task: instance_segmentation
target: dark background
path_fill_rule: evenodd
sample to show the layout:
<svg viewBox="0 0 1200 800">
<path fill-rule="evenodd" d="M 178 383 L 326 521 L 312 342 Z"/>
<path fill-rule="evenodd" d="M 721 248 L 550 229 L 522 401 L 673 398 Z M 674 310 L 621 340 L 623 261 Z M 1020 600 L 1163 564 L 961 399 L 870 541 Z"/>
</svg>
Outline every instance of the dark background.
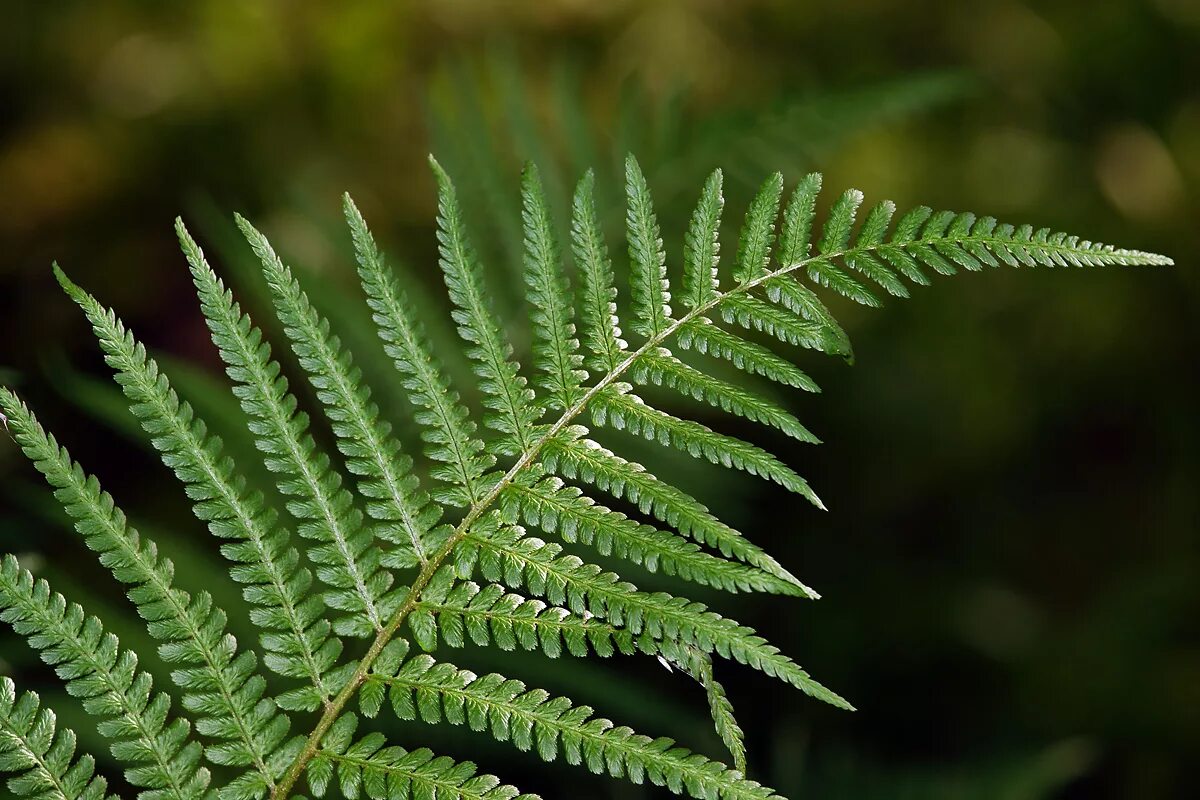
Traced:
<svg viewBox="0 0 1200 800">
<path fill-rule="evenodd" d="M 182 213 L 259 321 L 271 328 L 252 266 L 230 229 L 235 209 L 257 221 L 345 333 L 386 411 L 403 423 L 407 410 L 361 311 L 338 202 L 350 190 L 415 291 L 428 290 L 440 355 L 455 362 L 437 287 L 428 152 L 435 151 L 460 182 L 498 301 L 519 343 L 528 334 L 511 275 L 519 162 L 536 158 L 561 197 L 586 163 L 596 163 L 609 220 L 619 232 L 617 164 L 627 148 L 642 159 L 659 204 L 673 269 L 678 267 L 683 221 L 708 169 L 727 168 L 727 220 L 737 221 L 761 177 L 782 168 L 790 183 L 812 168 L 824 170 L 830 194 L 852 184 L 872 198 L 971 210 L 1174 256 L 1175 268 L 990 271 L 943 280 L 877 312 L 830 299 L 856 345 L 856 366 L 801 356 L 825 393 L 784 398 L 826 445 L 806 448 L 692 408 L 708 422 L 776 449 L 813 483 L 832 511 L 823 514 L 767 485 L 614 438 L 635 455 L 682 482 L 826 596 L 817 604 L 686 591 L 761 631 L 861 709 L 837 713 L 736 665 L 718 665 L 749 735 L 751 775 L 794 797 L 913 798 L 1179 798 L 1193 796 L 1200 751 L 1200 430 L 1196 424 L 1200 137 L 1200 5 L 1179 0 L 1120 2 L 583 2 L 573 0 L 310 4 L 203 0 L 184 5 L 123 1 L 8 3 L 0 45 L 0 381 L 13 385 L 148 533 L 178 560 L 181 584 L 235 597 L 201 527 L 120 406 L 81 316 L 50 278 L 53 258 L 121 315 L 164 358 L 177 386 L 242 453 L 245 449 L 170 226 Z M 445 656 L 479 671 L 496 668 L 597 706 L 604 715 L 721 757 L 696 687 L 640 661 L 545 661 L 474 652 Z M 159 664 L 123 600 L 107 583 L 14 446 L 0 441 L 0 544 L 100 616 L 153 667 Z M 406 725 L 394 741 L 468 759 L 544 797 L 651 797 L 665 793 L 538 762 L 466 732 Z M 95 735 L 24 645 L 0 632 L 0 670 L 43 692 L 96 753 Z M 639 586 L 679 586 L 621 567 Z M 240 639 L 254 641 L 245 620 L 233 619 Z"/>
</svg>

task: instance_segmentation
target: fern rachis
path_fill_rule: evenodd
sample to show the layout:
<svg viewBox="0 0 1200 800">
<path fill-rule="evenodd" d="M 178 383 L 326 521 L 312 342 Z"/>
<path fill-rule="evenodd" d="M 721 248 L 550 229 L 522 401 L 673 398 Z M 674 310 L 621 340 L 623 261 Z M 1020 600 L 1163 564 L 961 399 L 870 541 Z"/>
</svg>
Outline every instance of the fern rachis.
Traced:
<svg viewBox="0 0 1200 800">
<path fill-rule="evenodd" d="M 83 308 L 155 448 L 188 488 L 197 516 L 221 539 L 252 621 L 261 630 L 262 663 L 289 687 L 275 698 L 266 695 L 257 655 L 224 634 L 225 612 L 171 584 L 172 567 L 7 389 L 0 393 L 0 408 L 15 435 L 156 634 L 195 726 L 181 716 L 169 728 L 171 755 L 115 747 L 146 796 L 200 797 L 207 791 L 208 769 L 198 765 L 200 747 L 223 780 L 223 798 L 291 797 L 302 777 L 321 796 L 337 774 L 344 794 L 377 797 L 412 788 L 451 797 L 510 798 L 519 793 L 470 766 L 389 745 L 375 732 L 354 740 L 360 710 L 372 718 L 388 696 L 398 717 L 467 724 L 594 771 L 656 783 L 697 797 L 766 798 L 775 793 L 745 777 L 745 746 L 724 689 L 714 678 L 714 654 L 777 676 L 808 694 L 848 709 L 849 704 L 748 628 L 682 596 L 652 593 L 525 531 L 520 522 L 649 569 L 725 590 L 818 596 L 744 536 L 669 482 L 590 440 L 582 419 L 617 427 L 725 466 L 761 475 L 822 505 L 805 480 L 764 449 L 648 405 L 633 385 L 655 384 L 805 441 L 817 441 L 794 416 L 746 384 L 744 387 L 677 359 L 671 346 L 730 362 L 744 372 L 810 391 L 818 387 L 787 359 L 730 327 L 739 325 L 785 343 L 843 356 L 848 338 L 803 278 L 870 306 L 879 303 L 867 281 L 893 296 L 908 296 L 903 279 L 927 283 L 922 266 L 944 274 L 1000 265 L 1170 264 L 1153 254 L 1101 246 L 1049 231 L 919 207 L 893 223 L 894 205 L 879 203 L 855 226 L 862 195 L 845 192 L 833 204 L 825 224 L 814 222 L 821 177 L 808 175 L 783 204 L 783 176 L 771 175 L 747 210 L 729 287 L 720 284 L 721 172 L 712 172 L 705 184 L 685 238 L 681 314 L 673 309 L 666 254 L 649 187 L 633 157 L 626 162 L 632 330 L 641 340 L 631 347 L 620 330 L 612 261 L 597 222 L 590 172 L 579 183 L 572 204 L 570 252 L 575 255 L 582 301 L 576 305 L 562 263 L 551 210 L 534 167 L 522 181 L 525 277 L 532 309 L 534 386 L 521 373 L 484 289 L 484 274 L 466 233 L 453 183 L 436 162 L 439 255 L 454 318 L 481 383 L 484 412 L 477 423 L 443 372 L 354 203 L 344 200 L 367 300 L 387 353 L 401 372 L 430 467 L 424 489 L 413 457 L 392 437 L 350 355 L 262 234 L 239 216 L 238 223 L 261 263 L 285 336 L 315 390 L 353 483 L 321 452 L 268 346 L 180 223 L 177 228 L 211 332 L 268 468 L 302 539 L 303 554 L 277 522 L 271 498 L 254 491 L 115 314 L 59 273 L 61 283 Z M 733 768 L 594 717 L 591 709 L 496 675 L 481 676 L 434 660 L 420 650 L 474 643 L 542 652 L 655 655 L 701 683 Z M 113 698 L 127 680 L 150 702 L 149 677 L 105 638 L 103 658 L 84 651 L 102 634 L 87 616 L 8 559 L 0 582 L 0 610 L 35 646 L 72 665 L 63 677 L 99 686 Z M 52 746 L 35 702 L 0 691 L 0 768 L 23 773 L 19 794 L 94 799 L 105 786 L 91 777 L 91 761 L 68 767 L 74 741 Z M 117 715 L 122 737 L 147 742 L 165 723 L 167 694 L 156 694 L 152 706 L 130 701 L 88 710 Z M 627 517 L 594 498 L 596 491 L 624 498 L 664 524 L 661 528 Z M 307 735 L 287 736 L 308 718 Z"/>
</svg>

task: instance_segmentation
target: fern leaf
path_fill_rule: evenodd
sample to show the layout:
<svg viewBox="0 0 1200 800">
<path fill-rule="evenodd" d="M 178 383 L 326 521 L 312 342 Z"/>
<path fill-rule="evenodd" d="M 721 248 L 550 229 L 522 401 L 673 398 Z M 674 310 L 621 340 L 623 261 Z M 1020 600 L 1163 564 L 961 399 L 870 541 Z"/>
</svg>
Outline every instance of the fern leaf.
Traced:
<svg viewBox="0 0 1200 800">
<path fill-rule="evenodd" d="M 592 484 L 616 497 L 637 504 L 639 510 L 675 527 L 679 532 L 757 568 L 767 575 L 775 577 L 796 587 L 805 597 L 818 598 L 818 594 L 801 583 L 774 559 L 735 530 L 713 516 L 703 504 L 676 487 L 657 478 L 641 465 L 624 459 L 591 440 L 583 438 L 581 430 L 575 438 L 559 437 L 548 443 L 543 460 L 546 469 L 567 478 Z M 731 591 L 775 591 L 776 582 L 757 573 L 744 575 L 745 582 L 723 583 L 719 587 Z"/>
<path fill-rule="evenodd" d="M 532 325 L 535 336 L 534 363 L 545 375 L 542 384 L 550 394 L 551 408 L 566 410 L 575 404 L 583 394 L 581 384 L 587 377 L 587 372 L 582 370 L 583 357 L 580 353 L 573 320 L 574 308 L 553 229 L 553 223 L 537 168 L 531 163 L 526 166 L 522 181 L 522 196 L 525 248 L 525 278 L 528 286 Z"/>
<path fill-rule="evenodd" d="M 367 513 L 380 523 L 378 536 L 398 547 L 411 552 L 416 563 L 426 563 L 427 539 L 442 516 L 442 510 L 421 490 L 417 476 L 412 473 L 413 462 L 391 434 L 391 424 L 382 419 L 358 368 L 354 367 L 350 353 L 330 330 L 329 323 L 313 306 L 288 267 L 270 252 L 264 241 L 262 265 L 278 315 L 302 368 L 307 372 L 327 415 L 349 471 L 358 477 L 359 492 L 368 499 Z"/>
<path fill-rule="evenodd" d="M 635 158 L 630 154 L 625 164 L 629 253 L 631 261 L 631 295 L 633 303 L 633 330 L 648 338 L 658 337 L 669 325 L 672 312 L 669 304 L 671 299 L 666 271 L 666 258 L 659 226 L 646 180 Z"/>
<path fill-rule="evenodd" d="M 770 250 L 774 239 L 774 227 L 783 190 L 783 173 L 776 172 L 763 183 L 748 209 L 740 236 L 737 265 L 733 274 L 738 281 L 747 281 L 762 275 L 768 270 Z"/>
<path fill-rule="evenodd" d="M 346 613 L 334 621 L 334 630 L 343 635 L 366 636 L 383 628 L 386 612 L 380 608 L 393 577 L 379 565 L 379 552 L 369 531 L 362 526 L 362 517 L 336 471 L 331 469 L 328 456 L 318 450 L 308 430 L 308 416 L 296 410 L 297 403 L 261 335 L 208 264 L 201 250 L 181 224 L 176 227 L 212 338 L 235 385 L 234 389 L 269 470 L 279 475 L 278 488 L 289 497 L 288 510 L 299 521 L 298 532 L 315 543 L 307 549 L 318 578 L 331 589 L 323 594 L 327 606 Z M 261 261 L 276 259 L 266 240 L 241 217 L 236 220 Z"/>
<path fill-rule="evenodd" d="M 639 359 L 631 372 L 634 381 L 643 385 L 650 384 L 664 386 L 735 415 L 773 427 L 802 442 L 815 443 L 819 441 L 791 414 L 775 403 L 755 393 L 709 375 L 680 361 L 664 348 L 649 351 Z"/>
<path fill-rule="evenodd" d="M 817 507 L 824 509 L 824 505 L 803 478 L 766 451 L 736 438 L 720 434 L 693 420 L 678 418 L 650 406 L 630 391 L 627 383 L 603 391 L 592 404 L 592 416 L 596 424 L 609 426 L 685 452 L 696 458 L 704 458 L 712 463 L 738 469 L 765 478 L 805 497 Z"/>
<path fill-rule="evenodd" d="M 528 689 L 524 683 L 492 673 L 482 677 L 422 654 L 408 661 L 392 678 L 384 679 L 394 713 L 402 720 L 419 720 L 432 724 L 444 721 L 488 733 L 498 740 L 510 742 L 521 751 L 535 750 L 543 760 L 552 761 L 561 755 L 571 764 L 582 764 L 595 773 L 663 786 L 678 794 L 687 793 L 699 798 L 767 798 L 776 796 L 773 791 L 664 738 L 652 739 L 593 715 L 591 707 L 575 705 L 566 697 L 552 697 L 541 689 Z"/>
<path fill-rule="evenodd" d="M 818 249 L 823 258 L 812 261 L 808 270 L 811 278 L 820 284 L 829 287 L 851 299 L 869 306 L 877 306 L 881 303 L 866 287 L 849 276 L 831 260 L 849 251 L 851 232 L 857 211 L 863 200 L 863 195 L 860 191 L 852 189 L 843 193 L 831 209 Z M 869 277 L 877 279 L 885 288 L 892 287 L 895 295 L 906 296 L 906 291 L 890 272 L 874 261 L 870 253 L 865 250 L 846 257 L 847 263 L 857 267 Z"/>
<path fill-rule="evenodd" d="M 796 190 L 785 214 L 782 229 L 781 263 L 786 267 L 806 263 L 808 276 L 817 284 L 828 287 L 850 299 L 868 306 L 879 306 L 880 302 L 867 288 L 833 264 L 830 258 L 809 258 L 814 221 L 816 200 L 821 188 L 822 179 L 819 174 L 814 173 L 805 177 Z M 831 211 L 818 250 L 820 255 L 840 254 L 849 238 L 856 211 L 862 200 L 862 193 L 852 190 L 843 195 Z"/>
<path fill-rule="evenodd" d="M 714 677 L 712 660 L 710 656 L 694 648 L 685 646 L 672 659 L 697 681 L 704 689 L 716 731 L 732 757 L 735 769 L 745 774 L 747 771 L 744 733 L 736 719 L 732 705 L 723 687 Z"/>
<path fill-rule="evenodd" d="M 874 206 L 864 220 L 855 241 L 856 253 L 847 255 L 845 259 L 846 264 L 876 283 L 894 296 L 904 298 L 909 296 L 908 290 L 898 276 L 886 267 L 869 249 L 880 245 L 883 241 L 892 218 L 895 212 L 895 205 L 890 201 L 883 201 Z"/>
<path fill-rule="evenodd" d="M 758 344 L 744 339 L 714 324 L 706 319 L 693 319 L 681 326 L 678 341 L 680 347 L 725 360 L 747 373 L 758 375 L 783 384 L 811 392 L 819 392 L 819 387 L 810 377 L 790 362 Z"/>
<path fill-rule="evenodd" d="M 503 338 L 499 326 L 486 302 L 478 262 L 468 240 L 455 189 L 449 177 L 431 157 L 431 163 L 438 186 L 438 215 L 440 263 L 449 295 L 456 308 L 452 315 L 459 326 L 459 333 L 468 344 L 468 354 L 476 363 L 485 405 L 490 410 L 484 421 L 502 437 L 496 444 L 498 452 L 510 456 L 525 451 L 532 441 L 532 428 L 539 415 L 533 401 L 533 392 L 527 388 L 516 363 L 511 358 L 512 348 Z"/>
<path fill-rule="evenodd" d="M 697 545 L 672 533 L 641 524 L 603 506 L 583 494 L 581 490 L 552 476 L 537 481 L 516 482 L 507 489 L 500 500 L 499 510 L 506 523 L 515 524 L 522 520 L 570 543 L 578 542 L 595 547 L 603 554 L 630 560 L 652 572 L 659 571 L 705 585 L 728 589 L 750 586 L 764 586 L 783 594 L 803 593 L 800 587 L 771 575 L 765 575 L 755 568 L 716 557 L 700 549 Z"/>
<path fill-rule="evenodd" d="M 477 567 L 486 580 L 500 582 L 514 589 L 527 588 L 531 593 L 545 597 L 551 604 L 564 606 L 578 614 L 586 611 L 639 635 L 638 644 L 648 649 L 650 640 L 663 639 L 692 645 L 708 653 L 715 652 L 785 681 L 813 697 L 841 708 L 851 709 L 849 703 L 814 680 L 793 661 L 748 628 L 708 610 L 705 605 L 663 593 L 643 593 L 614 574 L 569 555 L 561 555 L 561 546 L 524 535 L 520 528 L 506 527 L 493 531 L 468 533 L 456 556 L 459 575 L 468 575 Z"/>
<path fill-rule="evenodd" d="M 450 386 L 428 346 L 414 314 L 383 258 L 359 211 L 347 194 L 344 199 L 345 214 L 353 236 L 361 280 L 387 353 L 404 376 L 410 400 L 418 409 L 416 421 L 422 426 L 427 455 L 439 464 L 431 473 L 442 484 L 434 492 L 435 499 L 461 508 L 473 505 L 483 495 L 482 475 L 494 464 L 495 458 L 484 451 L 484 444 L 476 436 L 476 426 Z"/>
<path fill-rule="evenodd" d="M 718 168 L 712 172 L 706 181 L 686 234 L 684 250 L 684 276 L 682 300 L 688 308 L 698 308 L 704 306 L 714 300 L 719 289 L 718 267 L 720 250 L 719 231 L 724 201 L 722 190 L 723 174 Z"/>
<path fill-rule="evenodd" d="M 95 775 L 95 760 L 89 754 L 75 758 L 76 736 L 71 730 L 57 730 L 55 713 L 47 708 L 41 708 L 37 694 L 29 692 L 17 697 L 15 684 L 8 677 L 0 677 L 0 773 L 17 773 L 6 782 L 14 797 L 26 797 L 32 800 L 105 800 L 116 796 L 108 795 L 105 778 Z"/>
<path fill-rule="evenodd" d="M 830 354 L 840 353 L 842 346 L 835 331 L 822 324 L 796 315 L 783 308 L 766 302 L 752 295 L 741 294 L 729 297 L 722 303 L 721 312 L 726 322 L 736 323 L 747 329 L 761 331 L 789 344 Z"/>
<path fill-rule="evenodd" d="M 255 673 L 257 658 L 251 650 L 238 654 L 236 640 L 226 632 L 226 617 L 206 591 L 193 598 L 172 585 L 174 564 L 158 555 L 156 546 L 126 524 L 125 516 L 95 478 L 87 475 L 52 436 L 48 436 L 33 414 L 7 390 L 0 390 L 0 404 L 22 449 L 55 490 L 55 496 L 75 522 L 76 529 L 120 582 L 130 585 L 129 596 L 148 625 L 149 634 L 163 643 L 158 650 L 166 662 L 180 667 L 171 676 L 184 693 L 183 706 L 196 715 L 197 732 L 218 740 L 205 751 L 213 763 L 254 768 L 260 791 L 274 786 L 268 759 L 287 734 L 291 722 L 263 697 L 267 682 Z"/>
<path fill-rule="evenodd" d="M 438 637 L 448 646 L 462 648 L 468 639 L 481 647 L 494 645 L 507 652 L 519 648 L 529 651 L 540 651 L 551 658 L 557 658 L 564 650 L 574 656 L 586 656 L 589 650 L 605 658 L 618 651 L 628 655 L 634 652 L 633 637 L 626 631 L 594 617 L 576 614 L 565 609 L 507 592 L 496 583 L 481 587 L 470 580 L 456 585 L 445 597 L 423 600 L 408 621 L 421 648 L 431 652 L 435 649 Z M 423 628 L 425 641 L 417 632 Z"/>
<path fill-rule="evenodd" d="M 212 534 L 227 541 L 220 550 L 235 566 L 231 575 L 246 586 L 242 594 L 252 607 L 250 617 L 263 630 L 264 663 L 283 676 L 305 679 L 309 685 L 276 699 L 287 709 L 314 708 L 336 692 L 334 676 L 329 674 L 341 651 L 341 642 L 330 634 L 330 624 L 321 618 L 322 602 L 308 594 L 312 576 L 299 565 L 299 556 L 258 494 L 246 495 L 245 478 L 235 473 L 232 460 L 222 455 L 220 440 L 211 436 L 187 403 L 180 401 L 164 374 L 112 311 L 106 310 L 90 295 L 72 283 L 56 265 L 55 274 L 67 293 L 81 306 L 92 325 L 107 359 L 142 425 L 165 463 L 188 489 L 197 517 L 207 523 Z"/>
<path fill-rule="evenodd" d="M 821 327 L 824 335 L 824 352 L 848 357 L 852 356 L 852 348 L 847 334 L 816 294 L 796 280 L 793 274 L 784 274 L 764 281 L 763 285 L 770 300 L 782 306 L 793 313 Z"/>
<path fill-rule="evenodd" d="M 139 795 L 146 800 L 198 800 L 204 797 L 210 780 L 209 771 L 199 765 L 202 755 L 201 745 L 190 738 L 191 726 L 184 718 L 170 719 L 170 699 L 165 693 L 152 693 L 152 677 L 137 670 L 137 656 L 129 650 L 121 650 L 116 637 L 103 631 L 102 623 L 94 617 L 88 617 L 80 606 L 69 603 L 43 580 L 36 580 L 9 555 L 0 562 L 0 617 L 42 654 L 43 661 L 54 667 L 72 694 L 82 699 L 85 710 L 99 719 L 99 732 L 110 741 L 113 758 L 127 766 L 125 776 L 131 784 L 148 789 Z"/>
<path fill-rule="evenodd" d="M 808 259 L 811 249 L 811 239 L 816 217 L 816 203 L 822 187 L 823 179 L 821 173 L 809 173 L 798 183 L 784 212 L 781 225 L 778 258 L 780 264 L 784 267 L 795 267 Z"/>
<path fill-rule="evenodd" d="M 628 344 L 623 340 L 615 301 L 617 296 L 610 256 L 600 229 L 594 198 L 594 173 L 589 169 L 578 184 L 574 195 L 572 221 L 572 249 L 581 273 L 583 303 L 581 317 L 585 340 L 592 355 L 593 366 L 600 372 L 605 374 L 615 370 L 623 358 Z"/>
<path fill-rule="evenodd" d="M 435 800 L 540 800 L 536 795 L 526 794 L 490 775 L 479 775 L 473 762 L 455 762 L 449 758 L 436 756 L 426 748 L 410 751 L 394 746 L 387 746 L 383 734 L 373 733 L 353 742 L 358 719 L 350 713 L 338 720 L 323 740 L 321 747 L 307 768 L 308 783 L 314 797 L 324 797 L 335 776 L 342 796 L 352 800 L 364 795 L 373 800 L 394 800 L 408 797 Z"/>
</svg>

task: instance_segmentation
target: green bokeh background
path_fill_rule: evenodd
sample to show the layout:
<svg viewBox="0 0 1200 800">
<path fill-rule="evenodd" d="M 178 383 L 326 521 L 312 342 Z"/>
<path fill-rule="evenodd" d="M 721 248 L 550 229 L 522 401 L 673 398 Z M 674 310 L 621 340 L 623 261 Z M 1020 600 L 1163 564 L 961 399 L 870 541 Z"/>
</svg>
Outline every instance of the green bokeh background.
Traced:
<svg viewBox="0 0 1200 800">
<path fill-rule="evenodd" d="M 270 322 L 245 249 L 232 237 L 229 213 L 237 209 L 258 222 L 340 325 L 393 420 L 409 419 L 360 311 L 338 201 L 349 189 L 437 322 L 441 307 L 434 255 L 432 183 L 424 158 L 434 150 L 462 183 L 496 294 L 518 343 L 526 334 L 510 271 L 519 163 L 536 158 L 560 194 L 589 162 L 612 200 L 619 155 L 632 148 L 649 173 L 676 268 L 683 222 L 709 168 L 727 168 L 727 218 L 735 221 L 766 172 L 822 170 L 832 191 L 853 185 L 872 197 L 977 211 L 1174 256 L 1174 269 L 990 271 L 943 280 L 879 311 L 830 300 L 855 342 L 856 365 L 801 356 L 824 394 L 784 399 L 826 444 L 796 447 L 764 431 L 697 412 L 723 429 L 776 448 L 812 482 L 831 510 L 822 514 L 766 485 L 616 438 L 639 458 L 672 474 L 826 596 L 816 604 L 688 592 L 758 629 L 860 708 L 854 715 L 831 711 L 732 664 L 718 667 L 749 733 L 751 775 L 796 798 L 1180 798 L 1193 796 L 1200 742 L 1200 431 L 1196 423 L 1200 237 L 1200 5 L 1181 0 L 1050 2 L 582 2 L 578 0 L 312 3 L 212 0 L 175 3 L 10 2 L 0 34 L 0 379 L 16 388 L 179 566 L 181 584 L 233 597 L 206 536 L 115 400 L 83 320 L 50 278 L 51 259 L 110 304 L 168 361 L 181 391 L 245 453 L 170 225 L 182 213 L 263 325 Z M 498 669 L 597 706 L 605 715 L 720 757 L 695 687 L 639 660 L 557 662 L 469 651 L 452 659 L 479 671 Z M 0 551 L 13 551 L 91 609 L 156 666 L 152 647 L 12 445 L 0 441 Z M 652 798 L 666 793 L 549 766 L 466 732 L 409 725 L 393 732 L 397 742 L 468 759 L 543 797 Z M 0 671 L 49 696 L 90 745 L 95 736 L 21 642 L 0 631 Z M 638 585 L 680 587 L 622 567 Z"/>
</svg>

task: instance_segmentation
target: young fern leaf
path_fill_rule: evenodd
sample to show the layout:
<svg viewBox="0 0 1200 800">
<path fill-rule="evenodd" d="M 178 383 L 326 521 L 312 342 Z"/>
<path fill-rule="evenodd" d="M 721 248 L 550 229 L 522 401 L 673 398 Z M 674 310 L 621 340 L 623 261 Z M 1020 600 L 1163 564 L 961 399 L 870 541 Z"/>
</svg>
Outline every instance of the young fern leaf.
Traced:
<svg viewBox="0 0 1200 800">
<path fill-rule="evenodd" d="M 582 368 L 583 361 L 573 322 L 574 307 L 555 238 L 553 222 L 537 168 L 531 162 L 526 166 L 522 179 L 522 199 L 525 246 L 525 273 L 534 335 L 534 364 L 545 374 L 541 384 L 549 393 L 549 404 L 552 409 L 564 411 L 574 405 L 583 394 L 581 383 L 589 376 Z"/>
<path fill-rule="evenodd" d="M 308 415 L 296 410 L 297 403 L 262 337 L 205 260 L 202 252 L 180 224 L 178 230 L 212 338 L 235 384 L 234 388 L 268 469 L 279 475 L 279 491 L 291 497 L 287 509 L 299 522 L 298 533 L 315 543 L 307 549 L 318 578 L 330 589 L 323 594 L 327 606 L 345 613 L 334 620 L 334 630 L 343 635 L 366 637 L 383 628 L 387 610 L 382 607 L 393 576 L 379 565 L 380 552 L 369 530 L 362 525 L 362 517 L 326 454 L 319 451 L 308 430 Z M 240 216 L 237 221 L 261 261 L 277 259 L 266 240 Z"/>
<path fill-rule="evenodd" d="M 5 411 L 17 442 L 55 491 L 55 496 L 75 522 L 76 529 L 118 581 L 130 585 L 129 595 L 152 636 L 164 643 L 158 649 L 165 662 L 178 666 L 171 677 L 183 691 L 183 706 L 196 715 L 196 731 L 217 741 L 206 748 L 206 756 L 216 764 L 251 768 L 253 774 L 239 779 L 240 792 L 226 794 L 232 797 L 253 797 L 273 786 L 273 775 L 296 755 L 293 748 L 277 755 L 274 769 L 268 762 L 288 732 L 290 721 L 276 710 L 273 702 L 263 698 L 267 682 L 256 672 L 257 658 L 251 650 L 238 654 L 236 640 L 225 632 L 226 617 L 206 591 L 193 598 L 173 586 L 174 564 L 158 555 L 156 546 L 127 525 L 125 516 L 93 476 L 88 476 L 41 426 L 34 415 L 7 390 L 0 390 L 0 405 Z"/>
<path fill-rule="evenodd" d="M 431 159 L 438 188 L 438 214 L 440 263 L 450 298 L 457 308 L 452 315 L 464 340 L 469 344 L 468 354 L 476 363 L 485 405 L 492 412 L 485 415 L 485 422 L 501 436 L 496 443 L 496 452 L 507 455 L 516 455 L 528 450 L 533 440 L 533 426 L 540 414 L 533 402 L 534 396 L 511 357 L 512 348 L 505 340 L 484 296 L 480 267 L 466 234 L 465 226 L 453 184 L 437 162 Z"/>
<path fill-rule="evenodd" d="M 121 650 L 115 635 L 105 633 L 99 620 L 52 591 L 45 580 L 36 580 L 9 555 L 0 560 L 0 618 L 26 639 L 66 683 L 71 694 L 82 699 L 85 710 L 99 719 L 98 731 L 111 742 L 112 757 L 126 766 L 125 777 L 132 784 L 147 789 L 139 795 L 147 800 L 199 800 L 206 796 L 210 779 L 209 771 L 201 765 L 201 744 L 191 739 L 191 726 L 184 718 L 169 719 L 171 700 L 165 693 L 152 693 L 152 676 L 137 669 L 138 657 L 130 650 Z"/>
<path fill-rule="evenodd" d="M 92 756 L 84 754 L 75 759 L 76 737 L 71 730 L 57 730 L 55 713 L 47 708 L 41 708 L 37 694 L 28 692 L 18 697 L 14 683 L 8 677 L 0 677 L 0 773 L 17 773 L 6 782 L 13 797 L 34 800 L 108 800 L 116 795 L 107 795 L 107 781 L 95 773 L 95 762 Z"/>
<path fill-rule="evenodd" d="M 674 741 L 666 738 L 653 739 L 594 715 L 590 706 L 577 706 L 565 697 L 552 697 L 541 689 L 528 689 L 524 683 L 495 674 L 480 676 L 423 654 L 407 661 L 393 677 L 383 679 L 394 714 L 401 719 L 435 724 L 444 721 L 486 733 L 523 751 L 535 750 L 543 760 L 552 761 L 562 755 L 570 764 L 582 764 L 594 773 L 627 779 L 636 784 L 646 782 L 665 787 L 678 794 L 688 793 L 697 798 L 761 799 L 775 796 L 773 791 L 699 755 L 675 745 Z"/>
<path fill-rule="evenodd" d="M 262 265 L 278 315 L 302 368 L 307 372 L 328 417 L 349 471 L 358 477 L 358 492 L 368 499 L 367 513 L 379 523 L 378 536 L 410 554 L 414 564 L 423 564 L 442 511 L 420 487 L 418 478 L 412 472 L 413 462 L 391 435 L 391 425 L 383 419 L 350 355 L 312 304 L 290 271 L 270 250 L 263 249 Z"/>
<path fill-rule="evenodd" d="M 309 595 L 312 577 L 299 563 L 299 555 L 289 543 L 287 534 L 275 526 L 276 517 L 259 494 L 246 494 L 244 477 L 235 473 L 232 460 L 222 455 L 220 440 L 207 434 L 207 428 L 187 403 L 180 401 L 164 374 L 118 318 L 72 282 L 55 265 L 55 274 L 65 291 L 83 308 L 119 384 L 132 402 L 131 411 L 142 424 L 162 458 L 188 490 L 197 517 L 207 523 L 212 534 L 225 541 L 220 552 L 235 564 L 231 577 L 245 585 L 243 596 L 251 606 L 250 619 L 265 631 L 260 640 L 266 653 L 263 661 L 278 674 L 304 680 L 307 685 L 276 698 L 281 706 L 290 710 L 315 708 L 336 692 L 337 674 L 330 674 L 343 647 L 322 615 L 321 599 Z"/>
<path fill-rule="evenodd" d="M 433 492 L 437 500 L 457 507 L 471 507 L 484 495 L 483 475 L 495 462 L 495 458 L 487 453 L 467 410 L 452 389 L 429 348 L 415 315 L 386 264 L 358 209 L 347 194 L 344 198 L 345 214 L 351 229 L 363 287 L 386 352 L 404 376 L 410 399 L 418 410 L 415 419 L 422 429 L 427 455 L 437 463 L 431 475 L 441 483 Z"/>
</svg>

